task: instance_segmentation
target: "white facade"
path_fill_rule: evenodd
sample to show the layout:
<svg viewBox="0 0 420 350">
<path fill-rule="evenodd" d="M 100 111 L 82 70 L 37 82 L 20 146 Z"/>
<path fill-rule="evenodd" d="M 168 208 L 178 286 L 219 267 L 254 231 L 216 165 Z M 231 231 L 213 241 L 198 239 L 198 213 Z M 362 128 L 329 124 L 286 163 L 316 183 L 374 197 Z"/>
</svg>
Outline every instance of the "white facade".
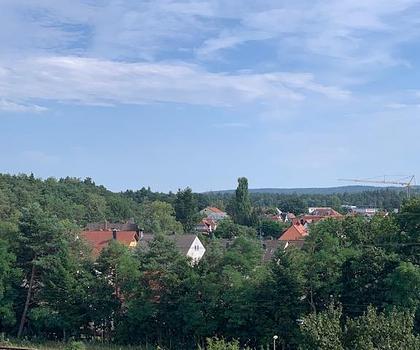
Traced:
<svg viewBox="0 0 420 350">
<path fill-rule="evenodd" d="M 199 262 L 205 253 L 206 250 L 204 246 L 197 236 L 193 242 L 188 251 L 186 255 L 192 259 L 193 263 L 195 263 Z"/>
</svg>

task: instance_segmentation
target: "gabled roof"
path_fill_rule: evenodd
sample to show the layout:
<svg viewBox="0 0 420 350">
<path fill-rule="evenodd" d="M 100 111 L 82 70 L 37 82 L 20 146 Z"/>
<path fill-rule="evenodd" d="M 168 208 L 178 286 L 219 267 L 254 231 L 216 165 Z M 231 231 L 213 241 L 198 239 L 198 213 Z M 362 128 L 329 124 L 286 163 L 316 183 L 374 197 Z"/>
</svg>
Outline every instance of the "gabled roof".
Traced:
<svg viewBox="0 0 420 350">
<path fill-rule="evenodd" d="M 263 254 L 262 259 L 265 263 L 266 262 L 271 260 L 278 249 L 285 249 L 287 242 L 278 240 L 265 240 L 262 242 L 263 248 Z"/>
<path fill-rule="evenodd" d="M 284 232 L 278 240 L 287 241 L 303 240 L 306 235 L 308 234 L 306 229 L 304 225 L 297 223 L 293 223 L 288 229 L 284 231 Z"/>
<path fill-rule="evenodd" d="M 82 231 L 81 235 L 91 246 L 93 250 L 93 253 L 96 257 L 113 239 L 113 235 L 112 231 Z M 135 237 L 136 231 L 117 231 L 117 241 L 122 244 L 128 247 L 135 241 Z"/>
<path fill-rule="evenodd" d="M 225 212 L 216 207 L 207 207 L 204 209 L 202 210 L 207 210 L 211 211 L 215 213 L 222 214 L 226 214 Z"/>
<path fill-rule="evenodd" d="M 113 235 L 112 231 L 84 231 L 80 234 L 92 247 L 94 256 L 98 256 L 101 251 L 113 240 Z M 144 234 L 140 236 L 138 242 L 134 236 L 138 233 L 135 231 L 117 231 L 117 241 L 122 244 L 128 247 L 143 246 L 147 249 L 149 244 L 155 237 L 153 234 Z M 171 240 L 172 240 L 181 253 L 187 254 L 194 241 L 197 236 L 193 234 L 187 234 L 183 235 L 170 235 L 166 237 Z"/>
<path fill-rule="evenodd" d="M 311 213 L 311 215 L 315 216 L 332 217 L 341 217 L 342 215 L 333 209 L 329 207 L 324 207 L 320 208 L 315 208 Z"/>
<path fill-rule="evenodd" d="M 170 235 L 166 236 L 169 240 L 173 241 L 177 249 L 182 253 L 186 255 L 188 252 L 194 241 L 197 237 L 197 235 L 193 234 L 181 234 L 179 235 Z M 152 234 L 144 234 L 139 240 L 137 244 L 137 246 L 141 247 L 147 250 L 149 245 L 153 240 L 155 236 Z"/>
</svg>

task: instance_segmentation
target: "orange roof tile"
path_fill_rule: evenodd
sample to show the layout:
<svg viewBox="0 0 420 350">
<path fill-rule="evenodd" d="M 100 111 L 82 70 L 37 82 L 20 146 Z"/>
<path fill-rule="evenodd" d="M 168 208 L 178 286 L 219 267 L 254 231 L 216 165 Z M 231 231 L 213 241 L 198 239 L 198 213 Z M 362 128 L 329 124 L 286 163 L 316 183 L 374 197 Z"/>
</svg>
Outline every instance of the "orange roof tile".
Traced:
<svg viewBox="0 0 420 350">
<path fill-rule="evenodd" d="M 303 240 L 304 238 L 307 234 L 306 227 L 305 229 L 304 225 L 294 223 L 285 231 L 284 232 L 279 239 L 280 240 L 286 241 Z"/>
<path fill-rule="evenodd" d="M 81 235 L 91 246 L 93 250 L 93 254 L 96 256 L 106 247 L 113 238 L 113 234 L 112 231 L 82 231 Z M 136 231 L 117 231 L 117 241 L 125 246 L 129 247 L 131 243 L 135 241 L 134 235 L 136 234 Z"/>
</svg>

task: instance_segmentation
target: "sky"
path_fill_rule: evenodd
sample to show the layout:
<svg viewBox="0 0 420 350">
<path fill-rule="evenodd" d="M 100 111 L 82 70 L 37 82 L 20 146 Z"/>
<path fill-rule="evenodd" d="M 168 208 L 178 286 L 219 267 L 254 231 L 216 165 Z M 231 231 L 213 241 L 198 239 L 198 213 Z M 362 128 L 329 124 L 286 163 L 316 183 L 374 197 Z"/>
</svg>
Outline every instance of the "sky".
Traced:
<svg viewBox="0 0 420 350">
<path fill-rule="evenodd" d="M 172 191 L 189 186 L 195 191 L 234 189 L 238 177 L 247 176 L 251 188 L 272 187 L 319 187 L 343 185 L 337 178 L 365 178 L 383 175 L 420 175 L 420 0 L 415 0 L 296 0 L 292 1 L 206 0 L 189 1 L 167 0 L 0 0 L 0 173 L 33 173 L 38 177 L 88 177 L 114 191 L 147 187 L 157 191 Z"/>
</svg>

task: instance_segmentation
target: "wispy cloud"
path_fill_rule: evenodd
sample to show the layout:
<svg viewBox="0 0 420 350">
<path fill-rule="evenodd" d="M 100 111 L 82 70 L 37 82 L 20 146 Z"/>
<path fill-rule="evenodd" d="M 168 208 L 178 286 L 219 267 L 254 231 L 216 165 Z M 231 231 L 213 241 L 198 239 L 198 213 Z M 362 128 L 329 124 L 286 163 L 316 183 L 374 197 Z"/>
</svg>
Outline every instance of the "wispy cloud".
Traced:
<svg viewBox="0 0 420 350">
<path fill-rule="evenodd" d="M 37 105 L 26 104 L 22 104 L 15 102 L 3 99 L 0 99 L 0 109 L 1 111 L 14 112 L 33 112 L 37 113 L 46 111 L 48 109 L 44 107 Z"/>
<path fill-rule="evenodd" d="M 137 104 L 167 102 L 215 106 L 234 106 L 239 104 L 256 102 L 269 103 L 280 100 L 303 100 L 306 94 L 314 93 L 327 98 L 339 99 L 348 97 L 349 92 L 338 87 L 326 85 L 316 81 L 314 75 L 276 72 L 262 74 L 245 72 L 237 73 L 214 73 L 204 70 L 198 66 L 178 63 L 129 63 L 78 57 L 40 57 L 17 61 L 11 64 L 0 66 L 0 97 L 7 101 L 50 100 L 89 104 Z"/>
</svg>

